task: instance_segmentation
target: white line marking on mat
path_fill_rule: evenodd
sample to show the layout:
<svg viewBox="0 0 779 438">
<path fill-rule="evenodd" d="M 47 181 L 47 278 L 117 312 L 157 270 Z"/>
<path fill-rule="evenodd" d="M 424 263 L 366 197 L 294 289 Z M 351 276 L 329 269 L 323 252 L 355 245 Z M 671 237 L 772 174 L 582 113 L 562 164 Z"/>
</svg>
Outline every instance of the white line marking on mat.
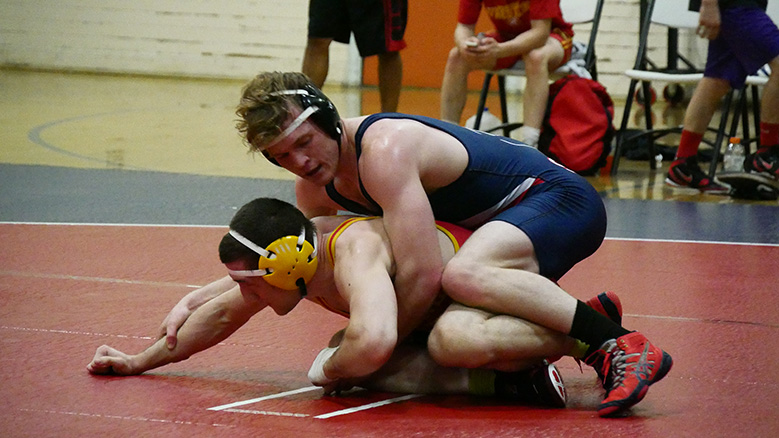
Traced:
<svg viewBox="0 0 779 438">
<path fill-rule="evenodd" d="M 169 282 L 148 281 L 138 280 L 131 280 L 99 277 L 51 274 L 31 272 L 0 270 L 0 275 L 7 276 L 12 276 L 34 278 L 59 279 L 67 280 L 84 281 L 112 283 L 167 287 L 177 287 L 198 288 L 203 286 Z"/>
<path fill-rule="evenodd" d="M 47 333 L 75 335 L 97 336 L 108 337 L 149 340 L 155 339 L 149 336 L 139 336 L 115 334 L 111 334 L 79 331 L 56 329 L 47 329 L 23 327 L 16 327 L 0 325 L 0 329 L 26 332 Z"/>
<path fill-rule="evenodd" d="M 311 391 L 316 390 L 321 388 L 317 386 L 309 386 L 311 387 L 306 387 L 295 390 L 288 391 L 280 393 L 243 401 L 236 402 L 219 406 L 208 408 L 208 410 L 217 411 L 225 410 L 236 407 L 255 403 L 263 401 L 297 394 Z"/>
<path fill-rule="evenodd" d="M 603 240 L 640 242 L 657 243 L 676 243 L 699 244 L 729 245 L 742 246 L 756 246 L 775 247 L 779 247 L 779 244 L 775 243 L 763 243 L 753 242 L 735 241 L 731 242 L 725 241 L 688 240 L 686 239 L 667 239 L 645 238 L 610 237 L 605 237 Z"/>
<path fill-rule="evenodd" d="M 0 225 L 33 225 L 56 226 L 71 226 L 78 227 L 82 226 L 109 227 L 135 227 L 168 228 L 222 228 L 227 229 L 227 225 L 183 224 L 144 224 L 122 223 L 98 223 L 76 222 L 46 222 L 24 221 L 0 221 Z M 230 209 L 236 210 L 239 208 L 234 206 Z"/>
<path fill-rule="evenodd" d="M 231 425 L 214 423 L 192 422 L 193 421 L 178 420 L 162 419 L 134 416 L 113 415 L 66 411 L 60 411 L 41 409 L 31 409 L 19 408 L 18 410 L 22 412 L 27 412 L 35 414 L 50 414 L 65 415 L 103 419 L 140 421 L 144 422 L 173 424 L 182 425 L 193 425 L 202 426 L 223 427 L 234 428 L 235 426 Z"/>
<path fill-rule="evenodd" d="M 280 412 L 265 411 L 255 410 L 232 409 L 224 409 L 223 412 L 229 412 L 250 414 L 259 415 L 277 416 L 292 417 L 296 417 L 301 418 L 308 417 L 311 415 L 307 414 L 296 413 Z"/>
<path fill-rule="evenodd" d="M 350 414 L 356 412 L 403 401 L 423 396 L 420 394 L 411 394 L 403 396 L 385 400 L 361 406 L 350 408 L 316 416 L 312 418 L 321 419 L 325 419 L 337 416 Z"/>
<path fill-rule="evenodd" d="M 265 415 L 282 416 L 303 418 L 311 416 L 307 414 L 284 412 L 279 412 L 259 410 L 235 409 L 236 407 L 256 403 L 267 400 L 279 398 L 320 389 L 317 385 L 270 395 L 209 408 L 207 410 L 260 415 Z M 315 416 L 316 419 L 325 419 L 337 416 L 345 415 L 386 405 L 400 402 L 423 396 L 420 394 L 410 394 L 364 405 L 336 411 Z"/>
<path fill-rule="evenodd" d="M 154 340 L 158 338 L 149 336 L 129 335 L 79 331 L 60 329 L 50 329 L 26 327 L 10 326 L 0 325 L 0 330 L 9 330 L 34 333 L 44 333 L 86 336 L 90 336 L 107 337 L 129 339 Z M 272 349 L 277 350 L 282 347 L 271 345 L 249 344 L 225 342 L 221 342 L 216 345 L 223 346 L 227 346 L 257 349 Z"/>
</svg>

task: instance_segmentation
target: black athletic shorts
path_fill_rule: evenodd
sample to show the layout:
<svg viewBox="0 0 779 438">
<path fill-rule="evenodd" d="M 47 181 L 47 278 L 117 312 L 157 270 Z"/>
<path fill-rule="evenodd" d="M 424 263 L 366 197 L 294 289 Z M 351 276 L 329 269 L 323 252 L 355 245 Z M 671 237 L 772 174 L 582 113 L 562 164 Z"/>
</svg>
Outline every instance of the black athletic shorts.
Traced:
<svg viewBox="0 0 779 438">
<path fill-rule="evenodd" d="M 407 21 L 407 0 L 310 0 L 309 9 L 308 38 L 329 38 L 339 42 L 349 44 L 350 34 L 354 33 L 357 47 L 361 57 L 365 57 L 390 52 L 399 51 L 407 46 L 403 38 Z"/>
</svg>

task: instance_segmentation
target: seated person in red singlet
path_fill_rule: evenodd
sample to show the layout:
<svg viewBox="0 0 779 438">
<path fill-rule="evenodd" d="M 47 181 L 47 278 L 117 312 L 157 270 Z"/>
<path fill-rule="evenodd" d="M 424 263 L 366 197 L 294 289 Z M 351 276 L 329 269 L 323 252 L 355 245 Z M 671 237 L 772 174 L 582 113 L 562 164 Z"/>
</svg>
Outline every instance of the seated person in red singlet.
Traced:
<svg viewBox="0 0 779 438">
<path fill-rule="evenodd" d="M 450 50 L 448 57 L 441 89 L 441 119 L 458 125 L 466 102 L 468 74 L 475 70 L 497 70 L 511 68 L 520 61 L 524 62 L 526 82 L 522 97 L 523 113 L 523 126 L 518 130 L 519 139 L 530 146 L 537 147 L 549 92 L 549 75 L 571 58 L 573 32 L 571 24 L 564 21 L 558 0 L 460 0 L 457 23 L 454 34 L 455 47 Z M 494 29 L 484 34 L 476 35 L 475 28 L 482 9 L 489 18 Z"/>
<path fill-rule="evenodd" d="M 516 318 L 499 317 L 473 309 L 472 326 L 436 334 L 435 322 L 450 313 L 467 313 L 470 309 L 452 302 L 443 293 L 428 312 L 425 324 L 418 329 L 422 336 L 412 336 L 396 350 L 398 306 L 392 281 L 395 264 L 380 218 L 352 218 L 345 216 L 315 218 L 316 227 L 291 205 L 282 201 L 260 198 L 242 207 L 231 223 L 231 229 L 220 245 L 220 256 L 228 269 L 229 275 L 187 295 L 169 315 L 179 329 L 177 339 L 165 338 L 166 320 L 159 340 L 140 354 L 129 355 L 108 346 L 100 346 L 88 368 L 94 374 L 136 375 L 169 363 L 180 361 L 223 340 L 265 307 L 270 307 L 279 315 L 287 315 L 304 297 L 349 319 L 347 328 L 335 335 L 331 346 L 323 350 L 312 365 L 309 378 L 329 392 L 350 387 L 355 384 L 377 390 L 417 393 L 519 393 L 519 399 L 564 407 L 565 393 L 557 370 L 542 359 L 549 356 L 581 353 L 587 348 L 570 338 Z M 451 354 L 470 354 L 475 370 L 442 367 L 434 362 L 418 339 L 424 340 L 432 327 L 433 338 L 447 340 L 461 350 L 434 353 L 440 356 Z M 438 237 L 443 257 L 448 261 L 471 232 L 456 226 L 440 223 Z M 431 372 L 443 378 L 431 380 L 419 378 Z M 500 333 L 500 338 L 494 336 L 474 337 L 474 333 Z M 334 231 L 324 234 L 316 233 L 317 229 Z"/>
</svg>

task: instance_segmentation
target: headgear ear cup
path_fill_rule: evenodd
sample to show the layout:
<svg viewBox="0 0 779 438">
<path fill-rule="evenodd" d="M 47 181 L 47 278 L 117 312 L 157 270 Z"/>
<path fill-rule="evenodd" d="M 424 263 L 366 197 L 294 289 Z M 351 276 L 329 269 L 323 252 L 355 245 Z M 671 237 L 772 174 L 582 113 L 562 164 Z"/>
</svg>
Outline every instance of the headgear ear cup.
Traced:
<svg viewBox="0 0 779 438">
<path fill-rule="evenodd" d="M 267 246 L 267 250 L 272 253 L 273 257 L 260 257 L 258 267 L 271 272 L 262 277 L 270 284 L 285 290 L 299 290 L 298 280 L 302 279 L 306 283 L 312 278 L 316 270 L 318 262 L 314 255 L 314 248 L 309 242 L 305 241 L 298 245 L 298 236 L 285 236 L 273 242 Z"/>
<path fill-rule="evenodd" d="M 260 255 L 257 270 L 247 271 L 239 271 L 229 270 L 230 273 L 241 276 L 261 276 L 270 284 L 285 290 L 300 290 L 304 296 L 306 292 L 305 285 L 315 275 L 318 264 L 317 247 L 305 240 L 305 226 L 299 236 L 286 236 L 278 239 L 271 243 L 264 249 L 234 230 L 230 229 L 229 234 L 242 244 L 256 253 Z M 299 286 L 302 279 L 303 287 Z M 313 240 L 316 244 L 316 235 Z"/>
<path fill-rule="evenodd" d="M 317 107 L 319 110 L 312 114 L 310 118 L 315 124 L 332 138 L 340 143 L 341 132 L 340 121 L 340 117 L 332 101 L 319 89 L 311 84 L 307 84 L 302 88 L 308 93 L 298 95 L 300 102 L 301 109 L 305 109 L 311 106 Z"/>
</svg>

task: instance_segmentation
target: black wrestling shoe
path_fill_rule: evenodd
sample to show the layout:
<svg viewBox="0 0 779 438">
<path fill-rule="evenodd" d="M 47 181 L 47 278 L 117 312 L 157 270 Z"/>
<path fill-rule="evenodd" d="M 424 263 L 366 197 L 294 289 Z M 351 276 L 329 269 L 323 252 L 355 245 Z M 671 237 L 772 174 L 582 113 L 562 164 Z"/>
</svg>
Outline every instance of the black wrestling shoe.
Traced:
<svg viewBox="0 0 779 438">
<path fill-rule="evenodd" d="M 692 188 L 707 193 L 715 193 L 726 194 L 730 189 L 716 182 L 708 177 L 700 168 L 696 157 L 692 156 L 684 159 L 680 159 L 673 161 L 669 168 L 665 182 L 668 186 L 683 188 Z"/>
<path fill-rule="evenodd" d="M 567 397 L 563 380 L 556 366 L 544 361 L 542 363 L 529 369 L 517 372 L 496 372 L 495 385 L 496 395 L 512 400 L 530 404 L 556 408 L 565 408 Z"/>
</svg>

